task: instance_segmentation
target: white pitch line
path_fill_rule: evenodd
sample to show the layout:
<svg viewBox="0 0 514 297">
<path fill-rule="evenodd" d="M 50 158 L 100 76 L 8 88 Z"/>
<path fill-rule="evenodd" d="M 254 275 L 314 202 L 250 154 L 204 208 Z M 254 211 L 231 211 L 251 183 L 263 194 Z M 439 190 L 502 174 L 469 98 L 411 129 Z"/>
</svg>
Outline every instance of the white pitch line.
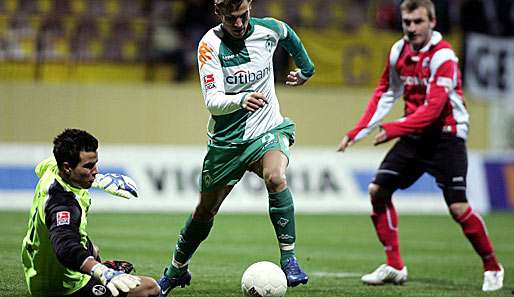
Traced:
<svg viewBox="0 0 514 297">
<path fill-rule="evenodd" d="M 319 277 L 325 277 L 344 278 L 350 278 L 359 277 L 363 274 L 359 273 L 351 272 L 325 272 L 320 271 L 316 272 L 310 272 L 309 275 Z"/>
</svg>

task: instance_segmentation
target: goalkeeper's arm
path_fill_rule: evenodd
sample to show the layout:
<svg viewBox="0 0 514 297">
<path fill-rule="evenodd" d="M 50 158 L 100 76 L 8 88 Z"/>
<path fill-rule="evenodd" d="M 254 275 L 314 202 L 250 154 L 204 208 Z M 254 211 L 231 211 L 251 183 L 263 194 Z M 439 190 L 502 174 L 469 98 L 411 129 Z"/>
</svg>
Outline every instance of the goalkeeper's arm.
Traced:
<svg viewBox="0 0 514 297">
<path fill-rule="evenodd" d="M 111 173 L 102 174 L 98 173 L 92 186 L 96 188 L 100 189 L 110 194 L 127 199 L 134 198 L 138 197 L 137 186 L 134 180 L 127 176 L 119 174 Z"/>
<path fill-rule="evenodd" d="M 124 273 L 124 272 L 114 270 L 97 261 L 92 257 L 88 257 L 84 262 L 81 267 L 81 271 L 90 275 L 99 281 L 105 286 L 109 289 L 113 296 L 118 296 L 120 292 L 126 293 L 135 288 L 141 284 L 141 280 L 139 277 Z"/>
</svg>

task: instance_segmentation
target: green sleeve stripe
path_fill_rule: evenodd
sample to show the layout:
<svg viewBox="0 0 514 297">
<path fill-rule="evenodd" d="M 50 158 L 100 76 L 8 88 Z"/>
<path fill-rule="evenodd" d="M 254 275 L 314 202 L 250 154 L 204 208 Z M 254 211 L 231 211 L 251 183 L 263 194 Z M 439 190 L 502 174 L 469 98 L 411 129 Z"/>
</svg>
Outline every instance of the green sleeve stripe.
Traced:
<svg viewBox="0 0 514 297">
<path fill-rule="evenodd" d="M 293 57 L 296 66 L 300 68 L 303 75 L 307 77 L 311 77 L 315 72 L 315 68 L 314 64 L 308 55 L 307 52 L 298 36 L 294 30 L 288 25 L 284 23 L 287 30 L 287 38 L 280 40 L 279 44 Z"/>
<path fill-rule="evenodd" d="M 253 18 L 252 21 L 253 19 L 255 25 L 259 25 L 267 28 L 275 32 L 279 35 L 279 39 L 283 39 L 284 38 L 286 33 L 287 33 L 284 29 L 283 23 L 273 18 L 269 17 L 265 18 Z"/>
</svg>

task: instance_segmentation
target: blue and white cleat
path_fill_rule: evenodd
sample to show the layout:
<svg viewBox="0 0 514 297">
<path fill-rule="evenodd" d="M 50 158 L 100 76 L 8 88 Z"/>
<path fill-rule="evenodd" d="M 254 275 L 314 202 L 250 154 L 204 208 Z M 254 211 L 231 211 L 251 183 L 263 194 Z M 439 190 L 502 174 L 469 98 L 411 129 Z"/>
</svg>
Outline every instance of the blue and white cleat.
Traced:
<svg viewBox="0 0 514 297">
<path fill-rule="evenodd" d="M 300 267 L 296 259 L 296 258 L 293 257 L 288 260 L 286 264 L 282 266 L 282 270 L 283 270 L 285 274 L 287 279 L 287 283 L 289 287 L 295 287 L 301 284 L 307 284 L 308 280 L 308 276 Z"/>
<path fill-rule="evenodd" d="M 181 286 L 179 287 L 183 288 L 187 285 L 190 285 L 190 282 L 192 277 L 191 273 L 187 270 L 187 267 L 181 275 L 176 277 L 170 278 L 166 276 L 166 268 L 163 275 L 158 281 L 158 285 L 161 287 L 159 297 L 165 297 L 170 291 L 176 287 Z"/>
</svg>

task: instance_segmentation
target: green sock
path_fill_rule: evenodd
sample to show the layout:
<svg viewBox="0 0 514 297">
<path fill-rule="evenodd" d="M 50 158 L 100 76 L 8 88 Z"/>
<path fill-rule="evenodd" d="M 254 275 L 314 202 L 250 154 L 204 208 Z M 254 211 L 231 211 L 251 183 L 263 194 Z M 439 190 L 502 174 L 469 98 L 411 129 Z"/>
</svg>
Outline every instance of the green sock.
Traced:
<svg viewBox="0 0 514 297">
<path fill-rule="evenodd" d="M 213 220 L 208 222 L 204 222 L 193 220 L 191 214 L 187 220 L 183 229 L 181 230 L 180 235 L 174 250 L 172 262 L 167 267 L 166 275 L 170 278 L 180 275 L 186 268 L 187 264 L 192 256 L 203 240 L 206 239 L 213 225 Z M 174 265 L 174 262 L 177 262 L 181 265 Z"/>
<path fill-rule="evenodd" d="M 281 256 L 281 265 L 284 265 L 288 259 L 295 256 L 294 245 L 296 237 L 295 232 L 295 226 L 294 207 L 292 195 L 288 188 L 287 188 L 281 192 L 273 193 L 269 193 L 269 214 L 279 243 Z"/>
</svg>

